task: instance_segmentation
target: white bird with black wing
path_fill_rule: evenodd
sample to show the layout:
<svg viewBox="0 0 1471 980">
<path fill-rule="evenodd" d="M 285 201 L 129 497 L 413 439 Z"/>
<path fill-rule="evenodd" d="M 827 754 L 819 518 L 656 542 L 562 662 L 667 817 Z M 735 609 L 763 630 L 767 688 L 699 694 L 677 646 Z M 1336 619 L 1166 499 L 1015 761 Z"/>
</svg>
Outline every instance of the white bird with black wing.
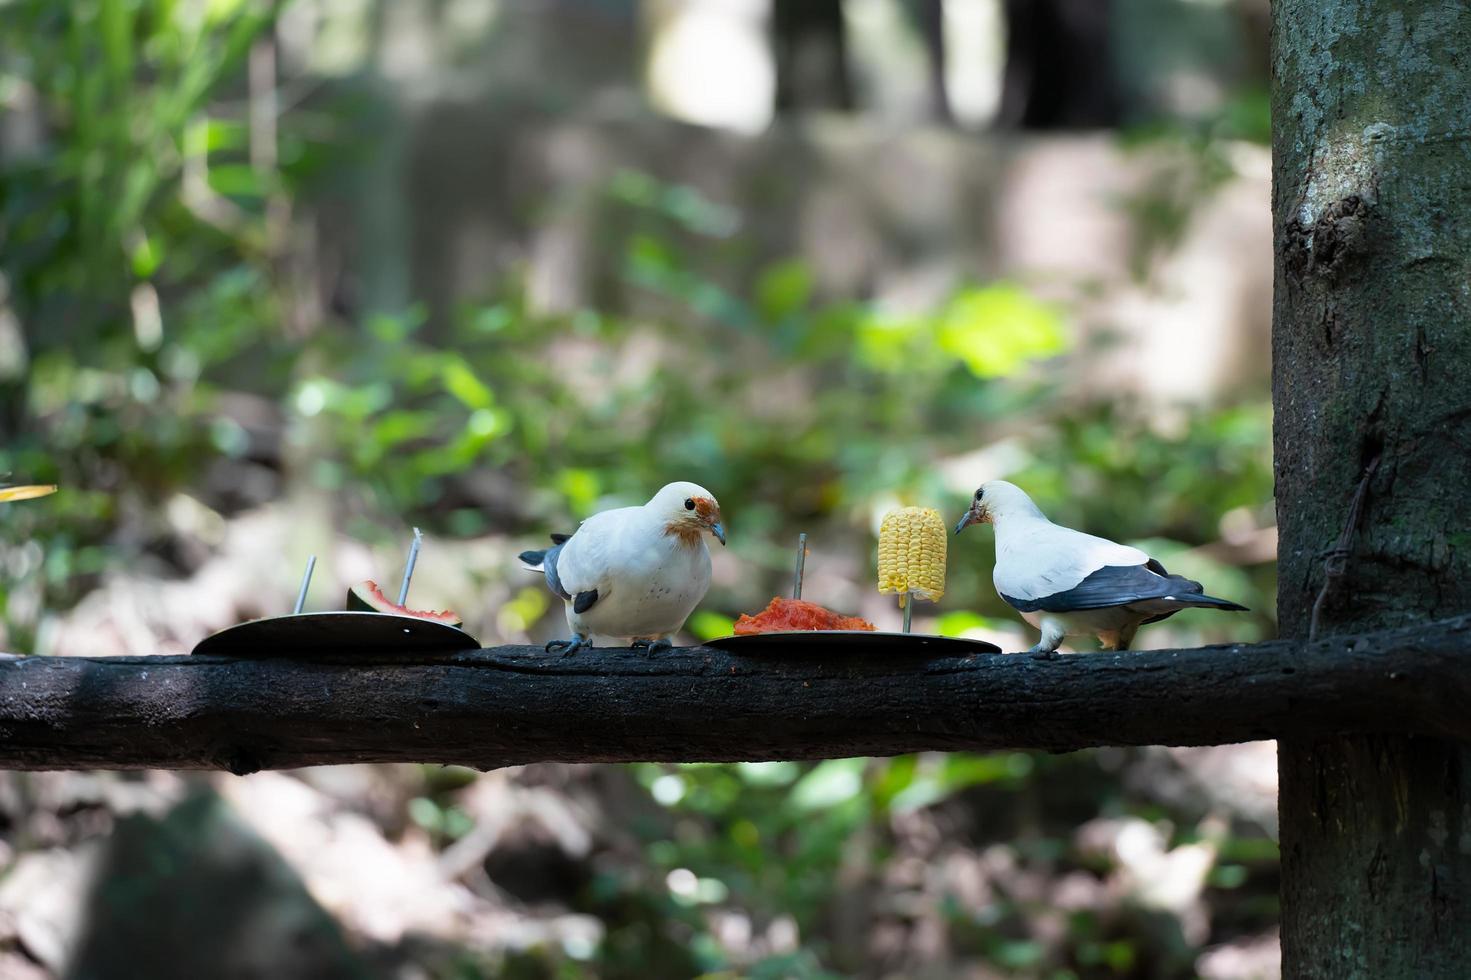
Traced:
<svg viewBox="0 0 1471 980">
<path fill-rule="evenodd" d="M 996 558 L 992 581 L 1001 597 L 1042 633 L 1039 641 L 1029 652 L 1052 656 L 1066 635 L 1096 635 L 1105 646 L 1114 650 L 1127 650 L 1139 626 L 1164 619 L 1185 608 L 1197 607 L 1244 611 L 1245 606 L 1204 594 L 1200 583 L 1167 572 L 1163 565 L 1141 550 L 1051 523 L 1022 489 L 1002 480 L 983 483 L 954 531 L 958 534 L 972 523 L 992 523 L 995 529 Z"/>
<path fill-rule="evenodd" d="M 585 520 L 573 535 L 552 534 L 553 548 L 524 552 L 518 557 L 531 568 L 543 572 L 550 590 L 563 599 L 572 639 L 547 643 L 547 649 L 569 655 L 601 638 L 653 650 L 664 649 L 706 593 L 711 580 L 711 559 L 703 537 L 707 532 L 725 544 L 725 532 L 718 503 L 709 491 L 694 483 L 678 482 L 666 485 L 644 505 L 603 511 Z"/>
</svg>

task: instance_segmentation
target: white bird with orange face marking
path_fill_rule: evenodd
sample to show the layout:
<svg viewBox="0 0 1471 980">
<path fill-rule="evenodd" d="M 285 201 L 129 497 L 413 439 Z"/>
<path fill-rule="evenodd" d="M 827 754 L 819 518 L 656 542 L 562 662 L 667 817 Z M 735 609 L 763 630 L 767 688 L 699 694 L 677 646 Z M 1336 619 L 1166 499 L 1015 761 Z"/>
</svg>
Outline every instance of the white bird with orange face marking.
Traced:
<svg viewBox="0 0 1471 980">
<path fill-rule="evenodd" d="M 573 535 L 552 535 L 554 546 L 543 551 L 526 551 L 519 556 L 529 567 L 543 572 L 550 589 L 563 599 L 572 640 L 547 643 L 547 649 L 569 655 L 603 638 L 654 651 L 670 647 L 670 636 L 678 631 L 707 592 L 711 579 L 711 559 L 703 537 L 707 532 L 725 544 L 725 532 L 718 503 L 709 491 L 689 481 L 668 484 L 644 505 L 603 511 L 585 520 Z"/>
</svg>

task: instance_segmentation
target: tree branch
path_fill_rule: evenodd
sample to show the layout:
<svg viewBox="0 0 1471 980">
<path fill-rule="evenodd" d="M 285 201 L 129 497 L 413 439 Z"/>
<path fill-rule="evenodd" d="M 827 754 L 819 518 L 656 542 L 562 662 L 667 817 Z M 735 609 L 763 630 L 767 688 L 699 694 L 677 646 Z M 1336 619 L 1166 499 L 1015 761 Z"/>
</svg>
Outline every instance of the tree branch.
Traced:
<svg viewBox="0 0 1471 980">
<path fill-rule="evenodd" d="M 722 761 L 889 755 L 916 751 L 1024 748 L 1064 751 L 1100 745 L 1198 745 L 1339 732 L 1394 732 L 1471 740 L 1471 621 L 1471 617 L 1362 636 L 1172 650 L 1087 654 L 1048 662 L 1017 654 L 922 658 L 895 651 L 833 656 L 741 656 L 699 646 L 651 656 L 625 650 L 597 650 L 562 659 L 532 647 L 505 647 L 439 657 L 234 660 L 214 657 L 18 658 L 0 662 L 0 768 L 224 768 L 235 772 L 341 763 L 386 762 L 455 763 L 487 768 L 535 762 Z"/>
</svg>

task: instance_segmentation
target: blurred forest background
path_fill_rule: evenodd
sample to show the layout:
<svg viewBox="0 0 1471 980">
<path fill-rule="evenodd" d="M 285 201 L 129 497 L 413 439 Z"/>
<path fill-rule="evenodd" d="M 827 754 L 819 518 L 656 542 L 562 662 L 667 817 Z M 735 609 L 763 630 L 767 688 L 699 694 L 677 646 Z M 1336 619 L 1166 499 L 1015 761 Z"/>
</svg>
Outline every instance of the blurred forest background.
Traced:
<svg viewBox="0 0 1471 980">
<path fill-rule="evenodd" d="M 6 482 L 58 482 L 61 494 L 0 509 L 0 649 L 57 655 L 185 653 L 210 630 L 288 609 L 307 553 L 321 556 L 308 608 L 333 608 L 359 579 L 396 582 L 411 525 L 427 532 L 410 604 L 459 610 L 483 644 L 539 642 L 564 634 L 562 614 L 512 556 L 599 508 L 640 501 L 672 478 L 701 481 L 721 498 L 731 538 L 688 640 L 728 633 L 731 618 L 787 591 L 796 532 L 811 534 L 806 597 L 893 627 L 898 611 L 874 592 L 874 530 L 891 505 L 922 502 L 956 518 L 983 479 L 1014 479 L 1057 520 L 1136 543 L 1255 611 L 1239 618 L 1189 612 L 1141 633 L 1143 647 L 1256 639 L 1274 634 L 1275 540 L 1270 467 L 1267 0 L 77 0 L 0 0 L 0 463 Z M 488 773 L 441 767 L 343 767 L 258 775 L 9 773 L 0 778 L 0 976 L 15 977 L 593 977 L 1276 977 L 1275 748 L 1272 744 L 1200 748 L 952 755 L 732 765 L 538 766 Z M 952 539 L 947 598 L 917 612 L 916 629 L 984 637 L 1018 650 L 1034 640 L 992 590 L 990 533 Z"/>
</svg>

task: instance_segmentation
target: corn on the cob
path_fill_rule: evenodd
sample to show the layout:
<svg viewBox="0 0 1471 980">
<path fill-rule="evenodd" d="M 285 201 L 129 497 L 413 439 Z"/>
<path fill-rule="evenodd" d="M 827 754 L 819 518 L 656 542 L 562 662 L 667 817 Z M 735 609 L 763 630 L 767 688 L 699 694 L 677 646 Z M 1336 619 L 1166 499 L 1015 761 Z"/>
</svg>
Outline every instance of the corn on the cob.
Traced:
<svg viewBox="0 0 1471 980">
<path fill-rule="evenodd" d="M 0 502 L 15 501 L 30 499 L 47 495 L 57 490 L 56 485 L 27 485 L 21 486 L 0 487 Z"/>
<path fill-rule="evenodd" d="M 939 512 L 931 508 L 906 507 L 888 513 L 882 520 L 879 535 L 878 558 L 879 592 L 884 593 L 898 593 L 902 596 L 913 595 L 937 602 L 944 594 L 947 539 L 945 524 Z"/>
</svg>

